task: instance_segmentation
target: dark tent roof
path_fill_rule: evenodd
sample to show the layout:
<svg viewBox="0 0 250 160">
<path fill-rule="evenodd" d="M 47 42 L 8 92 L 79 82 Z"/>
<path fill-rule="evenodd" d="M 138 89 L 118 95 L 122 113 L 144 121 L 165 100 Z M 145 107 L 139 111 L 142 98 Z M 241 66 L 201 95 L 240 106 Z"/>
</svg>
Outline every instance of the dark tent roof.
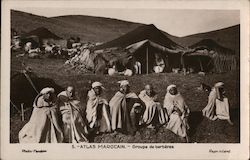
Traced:
<svg viewBox="0 0 250 160">
<path fill-rule="evenodd" d="M 40 39 L 50 39 L 50 38 L 58 40 L 59 39 L 63 39 L 61 38 L 47 29 L 48 28 L 40 27 L 36 29 L 29 32 L 23 35 L 25 36 L 23 37 L 36 36 Z"/>
<path fill-rule="evenodd" d="M 212 50 L 218 53 L 219 54 L 227 55 L 231 55 L 235 54 L 231 49 L 227 48 L 224 47 L 218 44 L 218 43 L 211 39 L 204 39 L 190 46 L 189 47 L 189 48 L 197 50 L 202 49 L 206 49 L 210 51 Z"/>
<path fill-rule="evenodd" d="M 188 62 L 190 66 L 196 66 L 200 65 L 200 69 L 203 71 L 205 70 L 207 71 L 212 70 L 215 72 L 220 73 L 234 70 L 238 68 L 238 64 L 236 56 L 234 52 L 230 49 L 224 47 L 220 45 L 214 41 L 210 39 L 203 39 L 197 43 L 190 46 L 188 50 L 184 52 L 185 57 L 183 58 L 187 60 L 184 60 L 187 65 Z"/>
<path fill-rule="evenodd" d="M 145 40 L 149 40 L 153 42 L 168 48 L 171 49 L 182 48 L 182 47 L 171 40 L 167 37 L 156 27 L 152 24 L 148 25 L 146 25 L 140 26 L 134 30 L 129 32 L 126 34 L 122 36 L 103 44 L 98 46 L 95 48 L 96 50 L 100 49 L 116 47 L 126 47 L 132 44 Z"/>
</svg>

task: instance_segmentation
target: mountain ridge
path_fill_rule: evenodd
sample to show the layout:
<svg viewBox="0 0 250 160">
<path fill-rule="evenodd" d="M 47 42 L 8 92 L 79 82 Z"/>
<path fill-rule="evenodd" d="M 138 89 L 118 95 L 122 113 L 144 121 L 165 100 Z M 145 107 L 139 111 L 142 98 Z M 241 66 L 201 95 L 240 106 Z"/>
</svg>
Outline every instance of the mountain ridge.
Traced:
<svg viewBox="0 0 250 160">
<path fill-rule="evenodd" d="M 37 28 L 42 27 L 48 28 L 49 30 L 53 32 L 57 35 L 65 39 L 72 37 L 80 37 L 82 41 L 97 42 L 107 42 L 115 39 L 145 24 L 126 21 L 112 18 L 100 17 L 81 15 L 68 15 L 52 17 L 39 16 L 34 14 L 24 12 L 15 10 L 11 10 L 11 27 L 19 33 L 26 33 Z M 239 53 L 240 31 L 240 24 L 231 26 L 225 28 L 207 32 L 199 33 L 182 37 L 175 36 L 161 30 L 167 37 L 176 43 L 182 46 L 187 47 L 192 45 L 203 39 L 211 39 L 215 41 L 219 44 L 232 50 Z"/>
</svg>

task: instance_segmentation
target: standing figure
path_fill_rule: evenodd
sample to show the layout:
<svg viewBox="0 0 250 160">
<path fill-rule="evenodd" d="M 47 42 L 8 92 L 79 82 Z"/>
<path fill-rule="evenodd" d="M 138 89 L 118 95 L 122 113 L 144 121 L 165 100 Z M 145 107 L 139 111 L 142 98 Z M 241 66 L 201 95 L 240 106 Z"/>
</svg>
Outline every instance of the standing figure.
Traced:
<svg viewBox="0 0 250 160">
<path fill-rule="evenodd" d="M 166 108 L 169 116 L 169 121 L 166 128 L 170 130 L 181 137 L 186 138 L 187 143 L 189 141 L 187 133 L 187 131 L 189 128 L 188 122 L 188 118 L 190 111 L 185 102 L 183 97 L 182 96 L 178 91 L 176 85 L 171 85 L 167 87 L 167 92 L 165 96 L 164 103 L 164 108 Z"/>
<path fill-rule="evenodd" d="M 121 80 L 123 81 L 119 81 L 120 85 L 120 89 L 113 97 L 110 101 L 109 104 L 111 111 L 112 125 L 112 129 L 115 133 L 118 131 L 120 131 L 124 133 L 128 133 L 133 134 L 136 132 L 139 122 L 140 116 L 142 112 L 142 106 L 138 97 L 135 93 L 131 92 L 130 91 L 130 86 L 128 81 L 126 80 Z"/>
<path fill-rule="evenodd" d="M 152 85 L 148 85 L 150 84 L 146 85 L 144 90 L 140 92 L 139 97 L 145 104 L 146 107 L 142 118 L 142 123 L 144 123 L 147 125 L 149 125 L 148 128 L 152 128 L 152 124 L 155 128 L 156 127 L 160 125 L 164 125 L 168 120 L 168 116 L 166 111 L 162 106 L 157 100 L 157 95 L 154 90 Z"/>
<path fill-rule="evenodd" d="M 57 102 L 62 118 L 64 138 L 64 142 L 67 143 L 81 143 L 88 142 L 87 135 L 87 126 L 81 114 L 80 105 L 80 101 L 76 100 L 75 97 L 75 91 L 73 87 L 72 86 L 68 86 L 66 90 L 61 92 L 58 96 L 58 100 Z"/>
<path fill-rule="evenodd" d="M 87 115 L 88 124 L 90 129 L 94 129 L 97 134 L 100 132 L 104 133 L 106 132 L 110 132 L 111 130 L 110 118 L 108 110 L 108 104 L 107 100 L 101 97 L 102 92 L 104 88 L 101 82 L 95 82 L 93 83 L 92 84 L 92 89 L 88 91 L 88 99 L 86 111 Z"/>
<path fill-rule="evenodd" d="M 57 108 L 55 104 L 55 100 L 54 89 L 52 88 L 45 88 L 41 90 L 40 94 L 35 98 L 33 106 L 34 108 L 30 119 L 28 123 L 23 127 L 19 133 L 19 142 L 22 143 L 61 143 L 63 140 L 63 133 L 59 125 L 58 120 L 58 112 Z"/>
<path fill-rule="evenodd" d="M 233 125 L 232 121 L 230 119 L 229 108 L 229 104 L 228 99 L 225 95 L 224 84 L 223 82 L 219 82 L 215 84 L 210 93 L 208 99 L 208 103 L 206 107 L 202 110 L 203 116 L 205 116 L 211 120 L 221 119 L 222 120 L 227 120 L 230 125 Z"/>
<path fill-rule="evenodd" d="M 134 68 L 135 70 L 135 74 L 142 74 L 141 71 L 141 63 L 139 61 L 135 61 Z"/>
</svg>

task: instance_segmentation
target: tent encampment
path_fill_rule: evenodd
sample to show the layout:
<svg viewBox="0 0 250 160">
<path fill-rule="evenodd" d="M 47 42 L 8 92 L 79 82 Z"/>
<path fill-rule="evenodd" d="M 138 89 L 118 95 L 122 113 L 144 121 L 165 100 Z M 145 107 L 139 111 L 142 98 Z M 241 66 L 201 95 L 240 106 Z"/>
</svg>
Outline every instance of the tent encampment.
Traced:
<svg viewBox="0 0 250 160">
<path fill-rule="evenodd" d="M 237 69 L 238 63 L 237 64 L 237 59 L 235 53 L 231 50 L 220 45 L 214 41 L 210 39 L 204 39 L 188 47 L 191 49 L 187 51 L 183 54 L 183 64 L 185 68 L 193 68 L 196 72 L 201 71 L 208 72 L 212 71 L 213 72 L 220 73 L 229 71 Z"/>
<path fill-rule="evenodd" d="M 53 42 L 62 40 L 62 38 L 61 38 L 55 34 L 51 32 L 51 31 L 44 27 L 38 27 L 40 28 L 36 28 L 36 29 L 22 35 L 23 38 L 22 38 L 24 42 L 28 41 L 32 41 L 30 40 L 37 42 L 35 43 L 41 46 L 44 44 L 45 44 L 49 42 Z"/>
<path fill-rule="evenodd" d="M 153 71 L 153 66 L 155 65 L 157 56 L 164 60 L 165 64 L 165 70 L 170 70 L 173 68 L 181 68 L 181 55 L 183 47 L 177 44 L 171 40 L 166 36 L 157 28 L 152 24 L 148 25 L 143 25 L 128 33 L 111 41 L 95 47 L 94 50 L 99 51 L 103 51 L 103 55 L 107 54 L 111 54 L 115 57 L 117 55 L 114 51 L 120 50 L 128 56 L 119 56 L 124 59 L 121 61 L 125 61 L 124 58 L 129 59 L 128 63 L 137 61 L 141 63 L 142 67 L 142 73 L 149 73 Z M 109 48 L 118 48 L 117 50 L 113 50 Z M 132 60 L 131 58 L 132 55 Z"/>
</svg>

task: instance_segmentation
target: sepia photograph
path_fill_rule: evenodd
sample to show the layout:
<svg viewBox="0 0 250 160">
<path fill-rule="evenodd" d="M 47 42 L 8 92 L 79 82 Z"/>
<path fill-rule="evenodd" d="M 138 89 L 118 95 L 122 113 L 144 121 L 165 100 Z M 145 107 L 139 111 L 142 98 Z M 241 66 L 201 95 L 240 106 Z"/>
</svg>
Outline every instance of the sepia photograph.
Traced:
<svg viewBox="0 0 250 160">
<path fill-rule="evenodd" d="M 9 52 L 9 100 L 7 108 L 9 127 L 8 140 L 11 145 L 58 144 L 67 144 L 75 148 L 80 148 L 86 145 L 96 148 L 95 143 L 105 148 L 143 148 L 142 144 L 158 144 L 170 148 L 177 144 L 225 144 L 240 145 L 244 140 L 242 136 L 242 112 L 249 112 L 249 102 L 245 102 L 248 107 L 242 105 L 241 97 L 242 69 L 242 54 L 250 54 L 242 50 L 242 15 L 240 8 L 232 9 L 215 8 L 211 9 L 160 8 L 110 7 L 89 7 L 75 6 L 67 7 L 21 6 L 9 7 L 9 32 L 10 41 L 8 47 Z M 229 152 L 233 152 L 229 149 L 217 152 Z M 24 149 L 20 152 L 30 152 Z M 211 149 L 211 153 L 216 152 Z"/>
</svg>

